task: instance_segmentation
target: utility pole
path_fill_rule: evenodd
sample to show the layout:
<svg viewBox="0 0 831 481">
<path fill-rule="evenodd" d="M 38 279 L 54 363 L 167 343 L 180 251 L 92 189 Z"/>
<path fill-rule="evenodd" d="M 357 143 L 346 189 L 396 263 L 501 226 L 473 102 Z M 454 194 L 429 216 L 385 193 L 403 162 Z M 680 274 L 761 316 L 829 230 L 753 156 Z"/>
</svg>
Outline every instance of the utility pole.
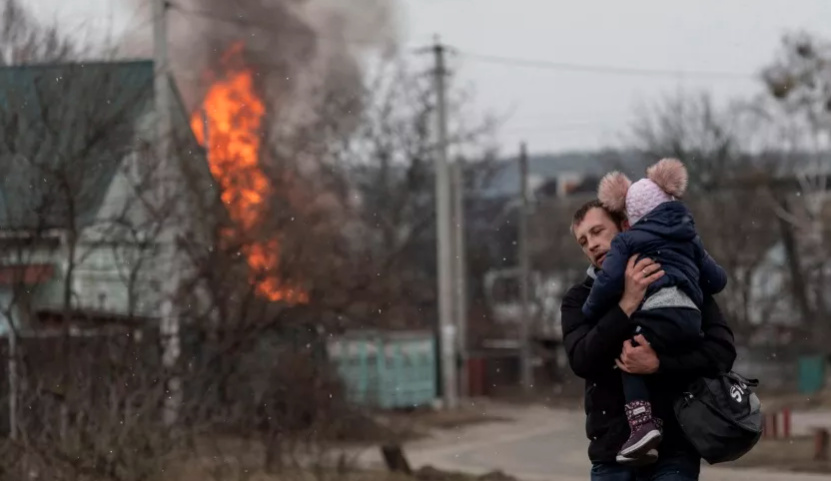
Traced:
<svg viewBox="0 0 831 481">
<path fill-rule="evenodd" d="M 154 63 L 156 68 L 154 74 L 154 92 L 157 133 L 159 172 L 157 191 L 166 212 L 175 206 L 169 204 L 176 189 L 172 184 L 179 178 L 171 150 L 173 130 L 171 117 L 172 95 L 170 83 L 171 79 L 167 40 L 167 0 L 153 0 Z M 167 381 L 163 418 L 166 425 L 171 426 L 176 423 L 182 400 L 182 383 L 177 371 L 178 360 L 180 353 L 180 323 L 179 314 L 175 304 L 179 293 L 180 277 L 179 255 L 176 240 L 177 236 L 173 235 L 169 252 L 173 257 L 169 265 L 172 270 L 161 307 L 161 334 L 163 350 L 162 362 L 164 367 Z"/>
<path fill-rule="evenodd" d="M 443 394 L 445 409 L 456 409 L 458 402 L 457 389 L 456 328 L 453 317 L 454 312 L 453 303 L 453 242 L 451 224 L 452 207 L 450 175 L 448 161 L 447 121 L 446 102 L 446 71 L 444 58 L 445 48 L 437 38 L 433 50 L 435 61 L 434 78 L 437 100 L 437 124 L 436 187 L 437 256 L 438 278 L 438 305 Z"/>
<path fill-rule="evenodd" d="M 160 146 L 159 149 L 161 157 L 159 160 L 165 167 L 169 167 L 167 143 L 171 140 L 167 137 L 171 134 L 171 93 L 169 84 L 170 76 L 167 30 L 167 11 L 168 5 L 167 0 L 153 0 L 153 6 L 154 62 L 155 66 L 154 79 L 154 97 L 155 101 L 157 133 Z"/>
<path fill-rule="evenodd" d="M 468 357 L 467 312 L 468 308 L 467 301 L 467 267 L 465 233 L 464 174 L 463 161 L 460 157 L 452 164 L 453 206 L 454 246 L 455 308 L 455 314 L 458 333 L 458 349 L 461 366 L 459 373 L 460 397 L 467 398 L 469 386 L 468 371 Z"/>
<path fill-rule="evenodd" d="M 528 214 L 529 210 L 528 193 L 528 164 L 526 143 L 521 143 L 519 159 L 521 207 L 519 218 L 519 252 L 520 272 L 521 318 L 519 336 L 521 354 L 521 380 L 524 391 L 529 394 L 533 387 L 533 375 L 531 363 L 530 328 L 530 276 L 528 234 Z"/>
</svg>

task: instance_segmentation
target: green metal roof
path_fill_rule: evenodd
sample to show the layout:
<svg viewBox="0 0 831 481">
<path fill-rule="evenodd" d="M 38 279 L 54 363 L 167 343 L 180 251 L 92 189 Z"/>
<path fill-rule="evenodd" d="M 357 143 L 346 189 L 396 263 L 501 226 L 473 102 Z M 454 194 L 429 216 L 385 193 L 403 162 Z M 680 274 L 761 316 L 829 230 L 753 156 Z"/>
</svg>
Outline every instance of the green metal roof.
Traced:
<svg viewBox="0 0 831 481">
<path fill-rule="evenodd" d="M 93 222 L 111 183 L 127 153 L 133 148 L 139 118 L 152 110 L 154 69 L 151 61 L 12 66 L 0 68 L 0 228 L 65 228 L 88 225 Z"/>
</svg>

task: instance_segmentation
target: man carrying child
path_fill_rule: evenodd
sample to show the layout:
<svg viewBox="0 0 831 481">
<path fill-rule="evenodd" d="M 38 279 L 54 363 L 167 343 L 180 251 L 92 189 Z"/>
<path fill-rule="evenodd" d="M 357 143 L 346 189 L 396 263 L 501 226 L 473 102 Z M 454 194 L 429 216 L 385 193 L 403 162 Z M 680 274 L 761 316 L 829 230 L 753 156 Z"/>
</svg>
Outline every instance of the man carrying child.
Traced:
<svg viewBox="0 0 831 481">
<path fill-rule="evenodd" d="M 711 295 L 704 295 L 700 308 L 701 320 L 701 340 L 688 350 L 656 353 L 642 335 L 633 336 L 636 327 L 631 319 L 641 306 L 650 285 L 665 275 L 661 265 L 649 258 L 636 255 L 627 260 L 622 294 L 619 301 L 600 314 L 588 318 L 582 312 L 597 273 L 601 268 L 616 235 L 630 228 L 625 213 L 608 209 L 599 201 L 591 201 L 580 208 L 574 216 L 571 230 L 591 264 L 586 279 L 571 288 L 564 297 L 561 310 L 564 342 L 573 372 L 586 380 L 585 406 L 587 415 L 586 428 L 590 442 L 589 457 L 592 462 L 591 479 L 611 481 L 693 481 L 699 479 L 700 457 L 683 435 L 674 417 L 673 402 L 694 378 L 730 370 L 736 355 L 732 333 Z M 630 424 L 624 408 L 626 404 L 621 373 L 644 376 L 649 391 L 652 414 L 661 421 L 662 440 L 656 451 L 631 463 L 620 462 L 620 450 L 630 437 Z"/>
</svg>

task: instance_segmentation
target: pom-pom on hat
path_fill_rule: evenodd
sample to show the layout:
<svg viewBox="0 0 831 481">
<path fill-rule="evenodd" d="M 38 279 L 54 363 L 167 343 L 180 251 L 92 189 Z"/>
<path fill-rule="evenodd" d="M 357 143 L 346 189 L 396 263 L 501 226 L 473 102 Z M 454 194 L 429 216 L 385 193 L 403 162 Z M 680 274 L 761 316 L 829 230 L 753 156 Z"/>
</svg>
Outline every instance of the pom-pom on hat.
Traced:
<svg viewBox="0 0 831 481">
<path fill-rule="evenodd" d="M 647 178 L 651 180 L 663 190 L 670 195 L 678 199 L 682 198 L 686 190 L 688 182 L 688 171 L 680 160 L 672 158 L 666 158 L 661 160 L 647 169 Z"/>
<path fill-rule="evenodd" d="M 624 212 L 626 208 L 626 199 L 627 193 L 631 185 L 631 181 L 623 173 L 615 171 L 605 175 L 601 180 L 598 189 L 598 199 L 604 207 L 613 212 Z"/>
</svg>

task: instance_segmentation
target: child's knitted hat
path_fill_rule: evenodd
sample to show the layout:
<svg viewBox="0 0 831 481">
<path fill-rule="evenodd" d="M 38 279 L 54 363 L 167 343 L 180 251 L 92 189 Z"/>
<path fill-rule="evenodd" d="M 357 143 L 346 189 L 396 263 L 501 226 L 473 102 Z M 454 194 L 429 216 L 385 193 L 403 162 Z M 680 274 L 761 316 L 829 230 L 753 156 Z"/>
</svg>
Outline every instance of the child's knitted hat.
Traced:
<svg viewBox="0 0 831 481">
<path fill-rule="evenodd" d="M 645 215 L 663 203 L 671 201 L 682 197 L 686 189 L 688 178 L 687 170 L 679 160 L 667 158 L 660 161 L 647 169 L 647 177 L 632 184 L 630 180 L 623 174 L 619 172 L 612 172 L 603 177 L 598 188 L 598 199 L 608 209 L 614 212 L 625 212 L 631 225 L 635 224 Z"/>
</svg>

